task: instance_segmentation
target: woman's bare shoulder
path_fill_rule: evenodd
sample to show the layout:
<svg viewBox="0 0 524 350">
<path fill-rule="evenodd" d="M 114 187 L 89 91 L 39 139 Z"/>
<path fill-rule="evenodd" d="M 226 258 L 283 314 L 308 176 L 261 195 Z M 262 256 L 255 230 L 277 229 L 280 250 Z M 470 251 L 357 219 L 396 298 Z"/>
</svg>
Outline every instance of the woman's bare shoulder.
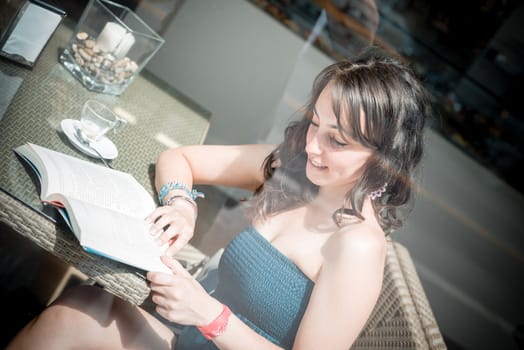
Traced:
<svg viewBox="0 0 524 350">
<path fill-rule="evenodd" d="M 366 222 L 342 227 L 332 234 L 330 238 L 323 247 L 324 262 L 340 262 L 349 259 L 383 259 L 385 255 L 386 241 L 385 235 L 378 225 L 368 224 Z"/>
</svg>

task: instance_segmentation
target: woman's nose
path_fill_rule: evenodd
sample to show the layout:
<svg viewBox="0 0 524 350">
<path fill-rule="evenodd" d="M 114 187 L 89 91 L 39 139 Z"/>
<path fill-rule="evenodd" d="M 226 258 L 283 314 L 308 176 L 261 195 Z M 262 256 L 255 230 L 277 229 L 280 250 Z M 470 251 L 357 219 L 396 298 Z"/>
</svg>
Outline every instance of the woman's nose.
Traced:
<svg viewBox="0 0 524 350">
<path fill-rule="evenodd" d="M 318 132 L 309 129 L 308 134 L 306 148 L 306 152 L 312 154 L 320 154 L 321 152 L 321 147 Z"/>
</svg>

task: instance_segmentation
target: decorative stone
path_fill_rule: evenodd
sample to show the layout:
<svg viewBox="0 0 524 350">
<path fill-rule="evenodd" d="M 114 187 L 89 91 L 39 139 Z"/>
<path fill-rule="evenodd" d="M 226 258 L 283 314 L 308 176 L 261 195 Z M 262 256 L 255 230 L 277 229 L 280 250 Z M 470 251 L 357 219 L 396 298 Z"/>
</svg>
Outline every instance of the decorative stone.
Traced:
<svg viewBox="0 0 524 350">
<path fill-rule="evenodd" d="M 128 71 L 130 71 L 132 73 L 136 72 L 136 71 L 138 68 L 138 66 L 135 61 L 130 61 L 128 65 Z"/>
<path fill-rule="evenodd" d="M 101 68 L 105 70 L 106 70 L 110 69 L 112 65 L 112 61 L 108 59 L 104 59 L 101 64 Z"/>
<path fill-rule="evenodd" d="M 80 32 L 76 34 L 76 38 L 79 40 L 85 40 L 90 36 L 85 32 Z"/>
<path fill-rule="evenodd" d="M 85 60 L 88 61 L 90 61 L 92 57 L 92 55 L 89 55 L 87 51 L 84 49 L 79 49 L 78 51 L 80 56 Z"/>
<path fill-rule="evenodd" d="M 75 61 L 79 66 L 83 66 L 84 64 L 84 60 L 79 56 L 75 56 Z"/>
<path fill-rule="evenodd" d="M 91 39 L 87 40 L 85 40 L 85 46 L 88 48 L 93 49 L 95 46 L 95 41 Z"/>
<path fill-rule="evenodd" d="M 71 49 L 75 62 L 82 70 L 85 74 L 90 76 L 94 79 L 103 84 L 110 85 L 124 84 L 130 79 L 138 69 L 137 63 L 128 57 L 116 59 L 112 53 L 103 51 L 96 45 L 96 40 L 88 35 L 86 32 L 80 32 L 75 35 L 77 41 L 71 44 Z"/>
</svg>

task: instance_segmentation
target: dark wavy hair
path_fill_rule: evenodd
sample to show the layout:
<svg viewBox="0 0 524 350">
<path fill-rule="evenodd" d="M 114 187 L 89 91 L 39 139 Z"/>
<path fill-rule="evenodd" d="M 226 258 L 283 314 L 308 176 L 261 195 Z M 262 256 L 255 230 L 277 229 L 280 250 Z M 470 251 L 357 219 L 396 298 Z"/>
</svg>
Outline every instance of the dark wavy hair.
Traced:
<svg viewBox="0 0 524 350">
<path fill-rule="evenodd" d="M 371 48 L 354 58 L 332 64 L 321 71 L 314 81 L 310 98 L 303 111 L 303 116 L 286 128 L 283 142 L 267 157 L 263 165 L 265 182 L 256 192 L 254 203 L 255 217 L 264 219 L 273 214 L 301 206 L 311 201 L 318 192 L 318 187 L 307 179 L 305 171 L 307 156 L 305 151 L 307 130 L 311 122 L 314 106 L 323 89 L 330 83 L 333 110 L 337 118 L 339 129 L 344 136 L 350 137 L 373 151 L 372 155 L 364 165 L 363 174 L 345 197 L 342 207 L 332 214 L 335 221 L 340 227 L 349 218 L 364 219 L 361 212 L 365 198 L 386 184 L 386 192 L 372 202 L 378 222 L 387 234 L 402 225 L 399 209 L 409 203 L 412 197 L 414 172 L 423 155 L 423 131 L 426 118 L 431 114 L 431 105 L 428 93 L 413 71 L 399 59 L 388 56 L 376 48 Z"/>
</svg>

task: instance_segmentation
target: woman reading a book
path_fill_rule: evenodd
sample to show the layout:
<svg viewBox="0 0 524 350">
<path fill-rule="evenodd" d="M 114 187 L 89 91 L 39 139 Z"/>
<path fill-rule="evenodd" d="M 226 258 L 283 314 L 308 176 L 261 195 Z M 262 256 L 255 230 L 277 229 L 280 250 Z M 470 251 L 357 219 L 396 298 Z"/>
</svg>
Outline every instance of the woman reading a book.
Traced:
<svg viewBox="0 0 524 350">
<path fill-rule="evenodd" d="M 280 145 L 192 146 L 168 150 L 160 155 L 157 164 L 156 184 L 163 204 L 147 218 L 153 223 L 152 233 L 161 242 L 169 242 L 170 247 L 161 260 L 172 269 L 172 274 L 153 272 L 147 274 L 159 318 L 96 287 L 77 287 L 67 291 L 19 334 L 11 344 L 11 348 L 38 348 L 61 349 L 75 348 L 142 349 L 348 349 L 358 336 L 372 311 L 381 289 L 385 256 L 387 234 L 401 225 L 398 209 L 409 202 L 412 195 L 413 173 L 422 156 L 424 125 L 430 103 L 424 88 L 407 66 L 374 50 L 369 50 L 361 56 L 328 66 L 315 79 L 310 99 L 301 118 L 286 129 L 284 141 Z M 233 186 L 254 191 L 251 224 L 230 242 L 222 255 L 219 267 L 219 284 L 211 295 L 171 256 L 192 238 L 196 216 L 194 184 Z M 168 326 L 170 322 L 187 326 L 176 336 Z"/>
</svg>

